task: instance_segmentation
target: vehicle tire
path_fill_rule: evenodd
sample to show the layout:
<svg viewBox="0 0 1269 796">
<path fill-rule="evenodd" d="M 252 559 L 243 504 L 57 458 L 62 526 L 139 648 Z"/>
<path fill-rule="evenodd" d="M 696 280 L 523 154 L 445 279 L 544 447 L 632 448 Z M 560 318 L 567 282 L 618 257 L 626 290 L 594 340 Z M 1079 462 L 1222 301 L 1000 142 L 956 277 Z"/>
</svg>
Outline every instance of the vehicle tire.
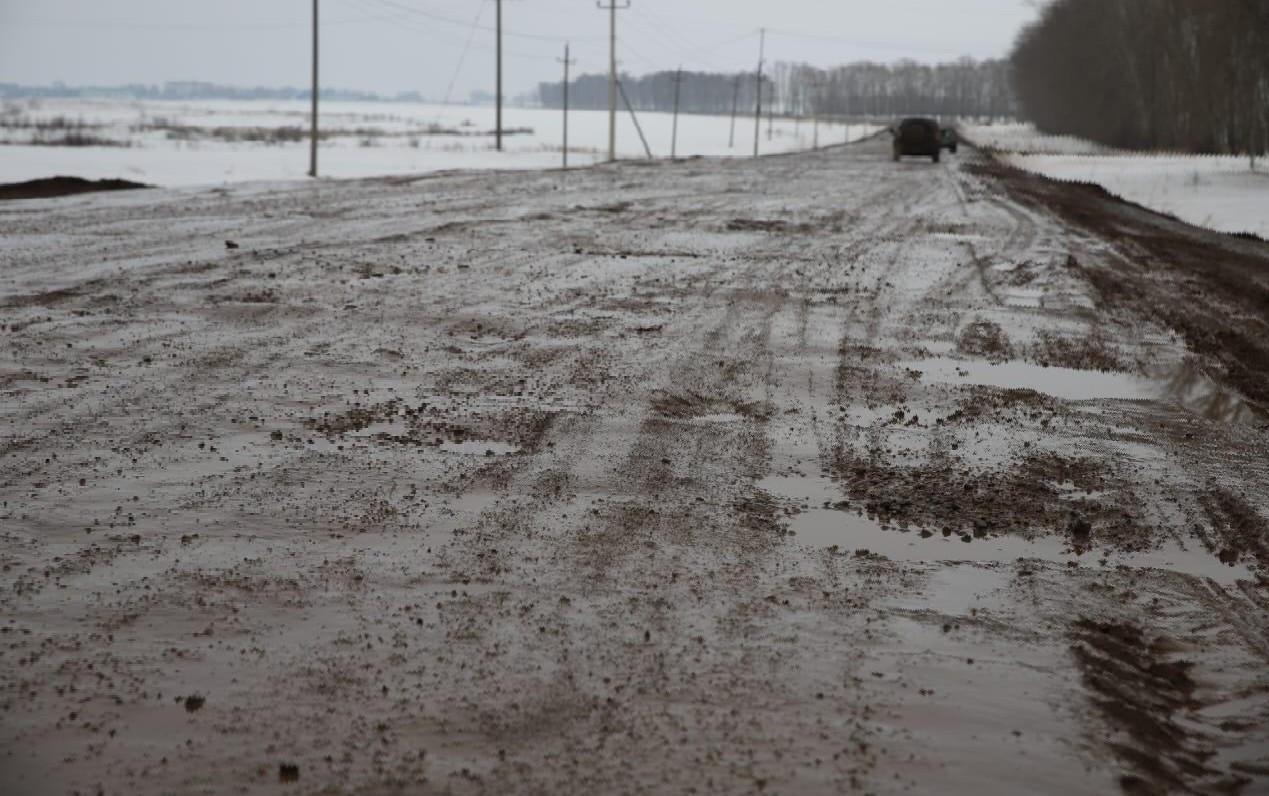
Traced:
<svg viewBox="0 0 1269 796">
<path fill-rule="evenodd" d="M 958 149 L 956 145 L 953 145 L 950 149 L 951 154 L 953 154 L 953 155 L 957 154 L 957 149 Z"/>
<path fill-rule="evenodd" d="M 940 162 L 940 152 L 935 152 L 932 156 L 932 161 L 936 164 Z"/>
</svg>

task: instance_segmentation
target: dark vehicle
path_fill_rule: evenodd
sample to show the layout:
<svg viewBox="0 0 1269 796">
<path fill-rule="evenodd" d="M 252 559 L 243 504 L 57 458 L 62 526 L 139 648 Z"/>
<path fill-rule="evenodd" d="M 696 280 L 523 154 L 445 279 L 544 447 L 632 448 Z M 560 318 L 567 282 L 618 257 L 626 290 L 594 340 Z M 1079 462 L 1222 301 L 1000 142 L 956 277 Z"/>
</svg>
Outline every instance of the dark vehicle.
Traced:
<svg viewBox="0 0 1269 796">
<path fill-rule="evenodd" d="M 940 135 L 941 137 L 941 147 L 948 150 L 953 154 L 957 154 L 958 144 L 958 136 L 956 130 L 952 128 L 942 128 Z"/>
<path fill-rule="evenodd" d="M 935 163 L 939 163 L 942 146 L 942 138 L 939 125 L 934 119 L 915 117 L 904 119 L 896 128 L 892 128 L 893 138 L 893 157 L 896 162 L 903 156 L 930 156 Z"/>
</svg>

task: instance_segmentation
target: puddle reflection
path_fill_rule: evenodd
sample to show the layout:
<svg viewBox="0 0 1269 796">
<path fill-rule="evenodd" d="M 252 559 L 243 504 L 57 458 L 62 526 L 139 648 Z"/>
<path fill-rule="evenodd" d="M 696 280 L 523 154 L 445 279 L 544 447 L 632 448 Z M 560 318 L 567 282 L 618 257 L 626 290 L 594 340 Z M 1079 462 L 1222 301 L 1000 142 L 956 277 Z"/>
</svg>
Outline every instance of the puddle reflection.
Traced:
<svg viewBox="0 0 1269 796">
<path fill-rule="evenodd" d="M 943 384 L 988 386 L 1004 389 L 1030 389 L 1067 400 L 1095 400 L 1099 399 L 1149 401 L 1177 404 L 1192 413 L 1217 422 L 1248 424 L 1260 421 L 1260 415 L 1235 392 L 1225 388 L 1210 378 L 1193 361 L 1186 361 L 1165 369 L 1159 369 L 1146 376 L 1124 373 L 1044 366 L 1015 360 L 996 364 L 984 361 L 937 357 L 899 362 L 900 368 L 918 373 L 922 379 Z"/>
<path fill-rule="evenodd" d="M 789 522 L 792 543 L 850 553 L 862 551 L 899 561 L 924 562 L 970 562 L 1009 563 L 1023 557 L 1084 566 L 1155 568 L 1208 578 L 1225 585 L 1256 579 L 1249 567 L 1236 561 L 1226 562 L 1204 550 L 1198 540 L 1189 540 L 1186 547 L 1171 538 L 1156 550 L 1128 553 L 1085 548 L 1077 550 L 1058 537 L 1025 538 L 1009 535 L 974 537 L 968 534 L 892 528 L 847 508 L 835 483 L 828 478 L 777 477 L 764 479 L 757 485 L 771 494 L 799 505 L 801 509 Z"/>
</svg>

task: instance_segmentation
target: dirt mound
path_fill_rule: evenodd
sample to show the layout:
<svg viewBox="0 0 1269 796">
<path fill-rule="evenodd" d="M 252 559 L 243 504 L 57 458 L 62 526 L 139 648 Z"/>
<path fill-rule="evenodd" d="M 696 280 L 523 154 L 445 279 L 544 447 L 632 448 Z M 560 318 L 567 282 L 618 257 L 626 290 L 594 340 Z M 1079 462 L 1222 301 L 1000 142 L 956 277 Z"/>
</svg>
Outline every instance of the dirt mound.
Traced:
<svg viewBox="0 0 1269 796">
<path fill-rule="evenodd" d="M 21 182 L 0 184 L 0 201 L 8 200 L 49 198 L 90 192 L 141 189 L 153 186 L 122 179 L 87 180 L 79 177 L 57 176 Z"/>
</svg>

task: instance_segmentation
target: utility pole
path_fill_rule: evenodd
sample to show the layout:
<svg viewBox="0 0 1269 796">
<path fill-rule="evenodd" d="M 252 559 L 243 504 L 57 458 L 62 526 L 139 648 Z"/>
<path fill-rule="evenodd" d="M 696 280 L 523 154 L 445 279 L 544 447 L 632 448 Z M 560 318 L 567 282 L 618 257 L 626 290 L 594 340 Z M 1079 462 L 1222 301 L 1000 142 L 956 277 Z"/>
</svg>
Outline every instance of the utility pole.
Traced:
<svg viewBox="0 0 1269 796">
<path fill-rule="evenodd" d="M 771 88 L 769 96 L 768 111 L 768 123 L 767 138 L 770 142 L 773 138 L 774 113 L 775 99 L 775 84 L 773 80 L 770 84 Z"/>
<path fill-rule="evenodd" d="M 760 128 L 761 122 L 763 69 L 765 52 L 765 27 L 760 32 L 760 51 L 756 79 L 756 100 L 754 146 L 754 158 L 758 157 L 759 153 Z"/>
<path fill-rule="evenodd" d="M 734 80 L 733 99 L 731 117 L 731 122 L 729 142 L 729 148 L 734 148 L 736 119 L 737 115 L 739 95 L 742 75 L 738 74 Z"/>
<path fill-rule="evenodd" d="M 496 35 L 497 39 L 496 46 L 496 121 L 495 128 L 496 150 L 501 152 L 503 148 L 502 138 L 503 132 L 502 114 L 503 96 L 502 80 L 503 76 L 502 59 L 502 0 L 496 0 Z"/>
<path fill-rule="evenodd" d="M 563 169 L 567 170 L 568 166 L 568 120 L 569 98 L 569 66 L 576 62 L 570 59 L 569 54 L 569 44 L 566 42 L 563 61 L 564 68 L 563 91 Z"/>
<path fill-rule="evenodd" d="M 819 150 L 818 127 L 818 112 L 820 104 L 821 89 L 823 85 L 823 80 L 817 77 L 812 79 L 811 83 L 812 91 L 812 99 L 811 108 L 813 120 L 813 150 Z"/>
<path fill-rule="evenodd" d="M 318 143 L 318 120 L 319 84 L 318 61 L 319 31 L 318 0 L 313 0 L 312 5 L 313 20 L 312 35 L 312 74 L 310 163 L 309 176 L 316 178 L 318 173 L 317 149 Z"/>
<path fill-rule="evenodd" d="M 616 160 L 616 125 L 617 103 L 617 68 L 616 45 L 616 11 L 630 8 L 630 0 L 626 0 L 625 5 L 619 5 L 617 0 L 609 0 L 606 6 L 602 0 L 596 0 L 597 8 L 610 11 L 610 64 L 609 87 L 609 150 L 608 159 L 610 163 Z"/>
<path fill-rule="evenodd" d="M 683 79 L 681 66 L 679 67 L 673 79 L 675 87 L 674 94 L 674 103 L 672 133 L 671 160 L 676 160 L 677 144 L 677 133 L 681 86 Z"/>
</svg>

